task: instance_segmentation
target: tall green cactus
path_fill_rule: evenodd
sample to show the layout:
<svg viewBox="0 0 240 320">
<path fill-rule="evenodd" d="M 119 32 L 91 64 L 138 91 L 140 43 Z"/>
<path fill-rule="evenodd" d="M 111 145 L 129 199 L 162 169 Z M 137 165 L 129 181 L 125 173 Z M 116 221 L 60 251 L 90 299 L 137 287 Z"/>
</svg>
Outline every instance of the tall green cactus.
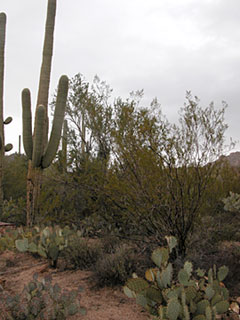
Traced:
<svg viewBox="0 0 240 320">
<path fill-rule="evenodd" d="M 62 162 L 63 170 L 66 171 L 67 171 L 67 137 L 68 125 L 67 120 L 64 120 L 63 132 L 62 141 L 62 153 L 61 151 Z"/>
<path fill-rule="evenodd" d="M 4 122 L 3 111 L 3 107 L 4 79 L 4 58 L 5 48 L 6 26 L 6 14 L 4 13 L 0 13 L 0 217 L 2 213 L 3 201 L 3 189 L 2 182 L 4 169 L 3 167 L 3 163 L 5 152 L 11 150 L 13 146 L 10 144 L 4 145 L 5 141 L 4 130 L 4 124 L 8 124 L 12 121 L 12 117 L 8 117 Z"/>
<path fill-rule="evenodd" d="M 23 89 L 22 94 L 23 122 L 23 143 L 26 154 L 29 159 L 28 179 L 27 190 L 27 223 L 29 227 L 34 223 L 34 219 L 38 209 L 38 200 L 41 184 L 42 169 L 46 168 L 50 165 L 56 154 L 61 136 L 61 132 L 63 123 L 66 103 L 68 90 L 68 77 L 64 75 L 59 79 L 58 91 L 53 123 L 50 139 L 48 140 L 48 100 L 50 79 L 53 47 L 53 39 L 56 10 L 56 0 L 48 0 L 47 16 L 45 30 L 45 35 L 42 60 L 36 110 L 35 117 L 34 133 L 32 134 L 31 97 L 29 89 Z"/>
</svg>

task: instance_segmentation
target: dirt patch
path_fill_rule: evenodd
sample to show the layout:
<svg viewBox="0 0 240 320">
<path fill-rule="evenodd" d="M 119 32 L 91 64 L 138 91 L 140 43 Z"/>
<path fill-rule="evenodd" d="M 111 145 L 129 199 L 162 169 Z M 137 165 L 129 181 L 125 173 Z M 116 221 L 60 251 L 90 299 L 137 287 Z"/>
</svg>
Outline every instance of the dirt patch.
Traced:
<svg viewBox="0 0 240 320">
<path fill-rule="evenodd" d="M 136 305 L 135 300 L 130 299 L 125 296 L 121 288 L 110 289 L 112 288 L 92 289 L 92 285 L 89 280 L 91 273 L 90 271 L 56 271 L 48 267 L 46 260 L 35 258 L 28 254 L 9 252 L 11 251 L 5 251 L 0 257 L 0 284 L 8 291 L 13 294 L 22 292 L 25 284 L 31 281 L 34 273 L 38 273 L 40 278 L 45 276 L 51 274 L 54 283 L 58 283 L 62 288 L 70 290 L 77 289 L 80 285 L 84 290 L 81 295 L 80 304 L 87 309 L 87 316 L 80 316 L 78 315 L 68 318 L 74 320 L 80 319 L 89 320 L 144 320 L 151 319 L 150 315 L 145 312 L 140 306 Z"/>
</svg>

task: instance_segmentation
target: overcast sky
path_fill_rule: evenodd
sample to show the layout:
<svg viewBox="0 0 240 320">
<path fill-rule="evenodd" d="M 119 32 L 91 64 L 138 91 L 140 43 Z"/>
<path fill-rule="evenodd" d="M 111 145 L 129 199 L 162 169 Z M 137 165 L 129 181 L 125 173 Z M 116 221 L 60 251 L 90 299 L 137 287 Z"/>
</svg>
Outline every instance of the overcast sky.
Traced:
<svg viewBox="0 0 240 320">
<path fill-rule="evenodd" d="M 199 97 L 203 106 L 213 101 L 220 107 L 223 100 L 230 105 L 226 111 L 226 120 L 228 124 L 227 139 L 240 140 L 240 0 L 77 0 L 58 0 L 55 30 L 54 51 L 51 80 L 50 97 L 56 87 L 60 75 L 65 74 L 71 77 L 80 72 L 91 83 L 96 74 L 113 88 L 113 96 L 127 97 L 130 91 L 144 89 L 145 95 L 144 104 L 148 104 L 156 96 L 169 120 L 175 121 L 180 107 L 183 106 L 186 90 L 191 90 L 193 94 Z M 5 75 L 4 114 L 13 116 L 14 121 L 6 127 L 5 140 L 14 144 L 14 151 L 18 151 L 18 135 L 22 133 L 21 116 L 21 90 L 27 86 L 32 92 L 32 102 L 34 106 L 39 79 L 47 4 L 47 0 L 0 0 L 0 12 L 7 13 L 7 28 L 5 54 Z M 240 143 L 236 147 L 240 151 Z"/>
</svg>

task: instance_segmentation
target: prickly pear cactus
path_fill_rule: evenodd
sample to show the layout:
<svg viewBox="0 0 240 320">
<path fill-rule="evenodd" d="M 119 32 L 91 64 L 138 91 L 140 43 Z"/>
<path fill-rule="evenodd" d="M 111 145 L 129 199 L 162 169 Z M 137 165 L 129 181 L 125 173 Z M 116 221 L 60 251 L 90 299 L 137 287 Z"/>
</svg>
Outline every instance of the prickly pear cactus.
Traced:
<svg viewBox="0 0 240 320">
<path fill-rule="evenodd" d="M 68 244 L 68 240 L 70 235 L 74 232 L 67 227 L 61 229 L 58 225 L 53 227 L 46 227 L 43 229 L 33 233 L 31 237 L 29 238 L 24 237 L 15 241 L 15 245 L 18 251 L 23 252 L 28 252 L 35 253 L 49 260 L 49 265 L 54 268 L 56 268 L 58 259 L 60 253 Z"/>
<path fill-rule="evenodd" d="M 196 277 L 194 277 L 193 267 L 191 262 L 187 261 L 177 275 L 173 276 L 173 267 L 169 260 L 169 256 L 173 249 L 177 244 L 175 237 L 167 237 L 168 246 L 163 248 L 158 248 L 153 251 L 152 256 L 152 260 L 157 266 L 157 268 L 148 269 L 145 274 L 146 279 L 139 278 L 129 279 L 123 288 L 125 294 L 130 298 L 135 298 L 137 303 L 144 307 L 148 311 L 159 319 L 178 320 L 176 319 L 212 320 L 227 312 L 229 307 L 229 293 L 222 282 L 226 277 L 228 273 L 228 268 L 224 265 L 217 270 L 215 265 L 207 273 L 203 270 L 198 269 L 196 273 Z"/>
</svg>

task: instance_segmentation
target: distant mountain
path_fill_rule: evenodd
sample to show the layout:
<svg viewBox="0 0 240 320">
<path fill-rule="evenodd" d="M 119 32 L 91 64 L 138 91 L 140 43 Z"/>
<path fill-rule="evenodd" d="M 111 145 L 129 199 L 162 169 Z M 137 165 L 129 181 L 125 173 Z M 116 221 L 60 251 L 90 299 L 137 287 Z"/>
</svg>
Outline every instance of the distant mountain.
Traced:
<svg viewBox="0 0 240 320">
<path fill-rule="evenodd" d="M 218 159 L 221 160 L 223 160 L 228 162 L 231 167 L 236 167 L 234 168 L 240 167 L 240 152 L 238 151 L 236 152 L 231 153 L 227 156 L 222 156 Z"/>
</svg>

